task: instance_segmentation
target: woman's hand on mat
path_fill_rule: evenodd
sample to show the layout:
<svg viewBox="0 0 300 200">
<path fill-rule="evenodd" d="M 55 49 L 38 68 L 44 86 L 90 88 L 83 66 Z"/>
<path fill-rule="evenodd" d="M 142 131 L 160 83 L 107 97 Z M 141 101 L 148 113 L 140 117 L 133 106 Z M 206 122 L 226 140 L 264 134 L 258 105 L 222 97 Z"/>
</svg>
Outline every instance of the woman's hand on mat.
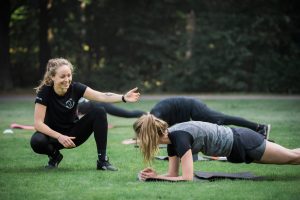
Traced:
<svg viewBox="0 0 300 200">
<path fill-rule="evenodd" d="M 140 176 L 142 180 L 146 180 L 148 178 L 153 178 L 157 177 L 157 174 L 155 170 L 151 168 L 147 167 L 149 168 L 146 168 L 140 172 Z"/>
<path fill-rule="evenodd" d="M 138 89 L 137 87 L 127 92 L 124 96 L 125 101 L 128 102 L 134 102 L 138 101 L 138 100 L 140 96 L 140 92 L 139 94 Z"/>
<path fill-rule="evenodd" d="M 77 137 L 71 137 L 64 135 L 61 134 L 57 139 L 65 148 L 73 148 L 77 146 L 75 144 L 72 140 L 76 138 Z"/>
</svg>

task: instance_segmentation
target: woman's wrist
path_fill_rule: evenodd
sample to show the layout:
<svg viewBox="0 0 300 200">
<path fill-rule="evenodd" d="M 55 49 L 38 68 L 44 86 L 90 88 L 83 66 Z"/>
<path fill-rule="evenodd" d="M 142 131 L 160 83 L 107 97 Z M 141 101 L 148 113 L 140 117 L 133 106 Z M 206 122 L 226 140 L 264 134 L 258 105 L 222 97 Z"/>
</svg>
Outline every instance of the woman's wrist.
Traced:
<svg viewBox="0 0 300 200">
<path fill-rule="evenodd" d="M 58 141 L 59 139 L 62 135 L 60 134 L 57 138 Z"/>
<path fill-rule="evenodd" d="M 122 100 L 125 104 L 127 102 L 125 98 L 125 95 L 122 95 Z"/>
</svg>

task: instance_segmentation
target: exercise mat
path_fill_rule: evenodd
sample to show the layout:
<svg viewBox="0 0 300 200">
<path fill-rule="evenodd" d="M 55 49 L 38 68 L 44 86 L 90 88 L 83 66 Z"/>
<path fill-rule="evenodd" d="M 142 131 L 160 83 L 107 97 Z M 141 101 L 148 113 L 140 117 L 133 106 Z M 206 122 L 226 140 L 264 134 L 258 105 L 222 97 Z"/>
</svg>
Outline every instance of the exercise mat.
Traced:
<svg viewBox="0 0 300 200">
<path fill-rule="evenodd" d="M 250 172 L 229 173 L 217 172 L 209 172 L 195 171 L 194 173 L 194 177 L 198 179 L 204 179 L 214 181 L 212 180 L 223 179 L 230 179 L 235 180 L 233 179 L 251 180 L 260 180 L 264 179 L 264 177 L 255 175 Z"/>
</svg>

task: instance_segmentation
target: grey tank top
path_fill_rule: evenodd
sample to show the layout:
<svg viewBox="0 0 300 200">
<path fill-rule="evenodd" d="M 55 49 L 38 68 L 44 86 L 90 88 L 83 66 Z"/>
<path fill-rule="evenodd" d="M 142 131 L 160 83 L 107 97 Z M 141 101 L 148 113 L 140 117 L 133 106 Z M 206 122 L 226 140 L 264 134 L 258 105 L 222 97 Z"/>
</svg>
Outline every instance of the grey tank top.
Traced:
<svg viewBox="0 0 300 200">
<path fill-rule="evenodd" d="M 233 144 L 233 133 L 231 128 L 210 123 L 199 121 L 190 121 L 188 122 L 180 123 L 168 128 L 168 132 L 179 131 L 184 131 L 192 135 L 194 140 L 192 145 L 191 143 L 192 149 L 192 153 L 195 154 L 201 152 L 206 155 L 211 156 L 229 156 L 231 152 Z"/>
</svg>

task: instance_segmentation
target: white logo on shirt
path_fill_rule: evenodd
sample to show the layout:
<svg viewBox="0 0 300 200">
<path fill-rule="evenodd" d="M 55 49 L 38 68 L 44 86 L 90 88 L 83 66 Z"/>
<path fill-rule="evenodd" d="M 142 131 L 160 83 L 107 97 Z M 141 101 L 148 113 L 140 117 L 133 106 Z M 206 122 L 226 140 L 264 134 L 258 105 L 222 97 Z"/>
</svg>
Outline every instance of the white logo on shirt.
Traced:
<svg viewBox="0 0 300 200">
<path fill-rule="evenodd" d="M 67 101 L 66 101 L 65 105 L 66 103 L 66 108 L 71 109 L 74 107 L 75 103 L 73 99 L 71 98 Z"/>
<path fill-rule="evenodd" d="M 37 100 L 41 101 L 44 100 L 40 97 L 36 97 Z"/>
</svg>

